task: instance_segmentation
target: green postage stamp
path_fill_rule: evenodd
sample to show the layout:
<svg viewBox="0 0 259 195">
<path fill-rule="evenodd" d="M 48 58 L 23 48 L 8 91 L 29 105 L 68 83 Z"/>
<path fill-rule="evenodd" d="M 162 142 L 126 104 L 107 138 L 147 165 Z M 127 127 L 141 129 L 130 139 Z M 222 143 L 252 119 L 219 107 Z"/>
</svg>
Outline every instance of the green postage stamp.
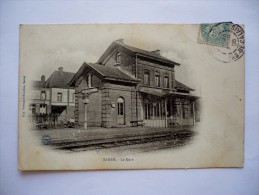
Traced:
<svg viewBox="0 0 259 195">
<path fill-rule="evenodd" d="M 223 47 L 227 48 L 228 46 L 230 35 L 230 30 L 232 23 L 228 23 L 224 22 L 225 23 L 205 23 L 200 25 L 200 29 L 199 31 L 198 38 L 197 42 L 201 44 L 206 44 L 214 46 Z"/>
</svg>

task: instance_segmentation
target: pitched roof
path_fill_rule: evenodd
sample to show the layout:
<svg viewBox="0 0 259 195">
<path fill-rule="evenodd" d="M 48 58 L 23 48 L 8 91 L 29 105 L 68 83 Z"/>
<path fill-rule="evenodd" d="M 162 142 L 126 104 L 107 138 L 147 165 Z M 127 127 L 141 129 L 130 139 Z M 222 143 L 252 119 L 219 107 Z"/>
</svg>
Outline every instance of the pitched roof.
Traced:
<svg viewBox="0 0 259 195">
<path fill-rule="evenodd" d="M 167 94 L 161 90 L 160 91 L 156 89 L 152 88 L 141 87 L 139 91 L 143 93 L 149 94 L 155 96 L 161 97 L 165 95 Z"/>
<path fill-rule="evenodd" d="M 125 44 L 119 43 L 121 46 L 127 49 L 132 51 L 132 52 L 145 55 L 151 57 L 157 58 L 168 62 L 173 63 L 176 65 L 181 65 L 168 59 L 157 53 L 153 51 L 149 51 L 138 48 L 131 46 Z"/>
<path fill-rule="evenodd" d="M 175 79 L 176 83 L 176 89 L 189 91 L 193 91 L 195 90 L 191 88 L 176 80 Z"/>
<path fill-rule="evenodd" d="M 85 61 L 78 71 L 71 80 L 72 81 L 68 84 L 72 87 L 75 83 L 86 70 L 88 68 L 92 69 L 105 79 L 108 80 L 114 80 L 118 81 L 134 83 L 138 83 L 139 81 L 139 80 L 130 75 L 125 72 L 124 71 L 112 66 L 106 66 L 98 64 L 90 63 L 85 63 Z"/>
<path fill-rule="evenodd" d="M 155 60 L 159 60 L 166 63 L 174 65 L 178 65 L 179 66 L 180 64 L 168 59 L 157 53 L 153 51 L 149 51 L 142 49 L 131 46 L 123 43 L 122 41 L 118 40 L 116 42 L 115 40 L 103 54 L 100 58 L 97 63 L 100 63 L 102 61 L 104 57 L 107 53 L 107 51 L 111 49 L 114 45 L 120 46 L 136 54 L 142 55 L 146 57 L 151 58 Z"/>
<path fill-rule="evenodd" d="M 34 81 L 31 81 L 33 89 L 34 88 L 41 88 L 45 87 L 45 82 L 36 80 L 32 80 Z"/>
<path fill-rule="evenodd" d="M 94 69 L 100 73 L 106 78 L 123 79 L 121 80 L 136 81 L 134 82 L 138 81 L 138 80 L 118 68 L 111 66 L 105 66 L 97 64 L 89 63 L 87 64 L 90 66 Z"/>
<path fill-rule="evenodd" d="M 47 85 L 47 87 L 54 88 L 70 88 L 70 86 L 68 84 L 75 74 L 75 73 L 60 71 L 54 71 L 51 75 L 46 81 Z"/>
</svg>

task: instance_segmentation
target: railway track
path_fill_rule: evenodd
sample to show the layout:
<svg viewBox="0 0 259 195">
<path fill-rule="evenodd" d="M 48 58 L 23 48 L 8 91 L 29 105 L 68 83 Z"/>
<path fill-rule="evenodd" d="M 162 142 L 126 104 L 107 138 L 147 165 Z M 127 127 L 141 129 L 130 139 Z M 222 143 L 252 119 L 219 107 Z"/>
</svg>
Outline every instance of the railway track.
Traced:
<svg viewBox="0 0 259 195">
<path fill-rule="evenodd" d="M 116 148 L 122 147 L 137 148 L 144 152 L 175 147 L 178 147 L 186 144 L 195 134 L 193 131 L 187 130 L 181 130 L 175 132 L 169 131 L 171 132 L 154 133 L 146 135 L 133 135 L 125 137 L 119 137 L 103 139 L 85 140 L 77 140 L 73 141 L 69 140 L 64 140 L 64 142 L 60 141 L 55 143 L 55 142 L 50 145 L 57 149 L 73 151 L 99 150 L 103 149 Z"/>
</svg>

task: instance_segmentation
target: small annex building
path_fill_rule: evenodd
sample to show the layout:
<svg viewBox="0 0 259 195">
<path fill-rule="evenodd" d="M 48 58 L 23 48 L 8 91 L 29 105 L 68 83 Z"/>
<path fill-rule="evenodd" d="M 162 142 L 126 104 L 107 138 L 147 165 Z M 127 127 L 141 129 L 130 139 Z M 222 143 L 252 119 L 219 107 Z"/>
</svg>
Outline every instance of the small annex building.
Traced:
<svg viewBox="0 0 259 195">
<path fill-rule="evenodd" d="M 138 125 L 142 125 L 152 127 L 167 127 L 177 125 L 195 125 L 195 102 L 198 98 L 190 93 L 195 90 L 175 80 L 175 74 L 174 67 L 181 64 L 172 61 L 160 55 L 160 51 L 147 51 L 124 44 L 123 40 L 117 40 L 112 43 L 102 55 L 96 63 L 86 63 L 85 61 L 69 83 L 70 87 L 75 87 L 75 120 L 79 125 L 83 125 L 85 120 L 86 114 L 88 126 L 105 127 L 109 128 L 114 127 Z M 84 100 L 87 96 L 88 101 L 87 106 L 85 111 Z"/>
<path fill-rule="evenodd" d="M 45 76 L 46 75 L 42 75 L 40 81 L 32 81 L 31 94 L 30 92 L 31 98 L 30 105 L 31 115 L 34 116 L 39 115 L 43 115 L 56 114 L 59 121 L 65 121 L 70 119 L 74 119 L 75 101 L 75 89 L 69 86 L 68 84 L 75 74 L 71 72 L 67 72 L 63 70 L 63 67 L 59 67 L 59 69 L 54 71 L 48 78 L 46 81 Z"/>
</svg>

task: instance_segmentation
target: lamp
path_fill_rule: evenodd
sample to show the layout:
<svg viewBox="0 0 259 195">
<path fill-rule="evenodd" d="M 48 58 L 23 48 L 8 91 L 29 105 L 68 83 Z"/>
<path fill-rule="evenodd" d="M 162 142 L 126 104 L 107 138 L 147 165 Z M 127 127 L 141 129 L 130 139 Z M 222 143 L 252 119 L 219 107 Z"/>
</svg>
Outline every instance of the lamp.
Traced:
<svg viewBox="0 0 259 195">
<path fill-rule="evenodd" d="M 88 104 L 89 103 L 89 99 L 88 95 L 84 94 L 82 100 L 84 104 Z"/>
</svg>

